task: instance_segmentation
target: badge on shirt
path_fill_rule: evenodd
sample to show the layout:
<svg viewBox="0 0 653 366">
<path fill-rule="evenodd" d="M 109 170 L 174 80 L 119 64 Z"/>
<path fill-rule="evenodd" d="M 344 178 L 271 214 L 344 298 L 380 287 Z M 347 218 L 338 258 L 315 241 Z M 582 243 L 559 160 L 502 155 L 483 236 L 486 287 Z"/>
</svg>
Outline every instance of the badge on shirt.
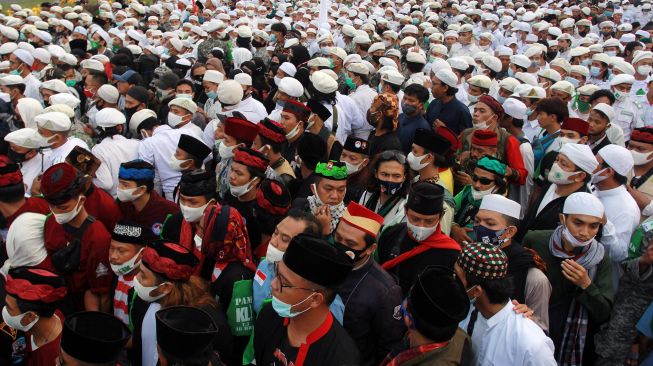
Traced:
<svg viewBox="0 0 653 366">
<path fill-rule="evenodd" d="M 257 269 L 255 276 L 255 281 L 260 285 L 258 286 L 263 286 L 264 283 L 267 277 L 260 269 Z"/>
<path fill-rule="evenodd" d="M 162 223 L 157 223 L 154 223 L 151 228 L 153 234 L 158 237 L 159 236 L 160 236 L 162 229 Z"/>
<path fill-rule="evenodd" d="M 653 230 L 653 221 L 646 221 L 641 224 L 644 232 L 648 232 L 652 230 Z"/>
<path fill-rule="evenodd" d="M 401 312 L 401 305 L 397 305 L 394 309 L 393 314 L 393 318 L 396 320 L 400 320 L 402 319 Z"/>
<path fill-rule="evenodd" d="M 96 278 L 107 275 L 109 274 L 109 270 L 107 266 L 106 267 L 103 263 L 99 263 L 97 267 L 96 268 Z"/>
</svg>

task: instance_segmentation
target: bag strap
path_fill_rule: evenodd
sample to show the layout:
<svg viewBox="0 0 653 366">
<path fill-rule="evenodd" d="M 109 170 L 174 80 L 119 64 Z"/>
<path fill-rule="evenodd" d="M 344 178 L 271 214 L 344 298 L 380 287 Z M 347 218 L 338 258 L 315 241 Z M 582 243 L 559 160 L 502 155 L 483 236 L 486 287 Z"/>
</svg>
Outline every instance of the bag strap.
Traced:
<svg viewBox="0 0 653 366">
<path fill-rule="evenodd" d="M 81 240 L 85 232 L 92 223 L 96 221 L 94 217 L 90 215 L 89 215 L 79 228 L 73 233 L 74 239 L 78 239 L 81 243 Z"/>
<path fill-rule="evenodd" d="M 478 309 L 474 309 L 471 313 L 470 315 L 470 319 L 467 326 L 467 333 L 470 338 L 471 339 L 473 332 L 476 320 L 477 320 L 478 314 L 479 313 Z"/>
</svg>

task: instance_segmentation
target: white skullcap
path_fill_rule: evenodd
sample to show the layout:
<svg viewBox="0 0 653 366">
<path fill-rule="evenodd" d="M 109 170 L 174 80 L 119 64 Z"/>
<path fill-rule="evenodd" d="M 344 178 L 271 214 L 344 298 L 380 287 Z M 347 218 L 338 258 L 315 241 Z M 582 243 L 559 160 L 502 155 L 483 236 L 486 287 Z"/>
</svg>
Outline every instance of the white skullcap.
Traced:
<svg viewBox="0 0 653 366">
<path fill-rule="evenodd" d="M 440 69 L 442 70 L 437 71 L 434 76 L 443 83 L 453 88 L 457 88 L 457 86 L 458 80 L 456 75 L 453 71 L 445 69 Z"/>
<path fill-rule="evenodd" d="M 635 78 L 631 75 L 627 74 L 619 74 L 614 76 L 610 82 L 610 86 L 613 86 L 621 84 L 631 84 L 631 85 L 635 82 Z"/>
<path fill-rule="evenodd" d="M 530 67 L 531 63 L 530 59 L 524 55 L 518 54 L 519 55 L 514 55 L 510 57 L 510 62 L 516 65 L 527 69 L 528 68 Z"/>
<path fill-rule="evenodd" d="M 598 154 L 608 166 L 609 166 L 618 174 L 622 176 L 628 176 L 632 170 L 634 165 L 634 160 L 629 150 L 621 146 L 613 144 L 609 144 L 599 150 Z"/>
<path fill-rule="evenodd" d="M 114 108 L 103 108 L 97 112 L 95 118 L 96 122 L 99 127 L 108 128 L 117 126 L 125 123 L 126 119 L 124 114 L 118 110 Z"/>
<path fill-rule="evenodd" d="M 488 77 L 484 75 L 476 75 L 466 80 L 469 85 L 475 86 L 486 89 L 490 89 L 492 85 L 492 80 Z"/>
<path fill-rule="evenodd" d="M 479 210 L 486 210 L 500 213 L 507 216 L 518 219 L 520 218 L 521 206 L 520 204 L 512 200 L 501 195 L 495 194 L 491 194 L 483 197 L 480 205 Z"/>
<path fill-rule="evenodd" d="M 524 120 L 526 119 L 526 115 L 527 109 L 526 105 L 521 101 L 515 98 L 507 98 L 505 102 L 504 102 L 502 106 L 506 114 L 515 119 Z"/>
<path fill-rule="evenodd" d="M 193 114 L 197 111 L 198 107 L 196 103 L 191 99 L 187 98 L 173 98 L 168 104 L 169 107 L 173 106 L 177 106 L 186 110 Z M 242 93 L 242 89 L 241 87 L 241 91 Z M 241 94 L 241 98 L 242 100 L 242 96 Z M 240 83 L 239 86 L 240 88 Z"/>
<path fill-rule="evenodd" d="M 57 132 L 69 131 L 71 128 L 71 121 L 69 117 L 65 114 L 60 112 L 47 112 L 34 117 L 37 126 L 50 131 Z"/>
<path fill-rule="evenodd" d="M 550 89 L 552 90 L 556 90 L 561 91 L 570 95 L 573 95 L 575 90 L 574 85 L 569 82 L 565 80 L 561 80 L 553 84 Z"/>
<path fill-rule="evenodd" d="M 459 57 L 452 57 L 454 58 L 449 58 L 447 61 L 450 65 L 453 68 L 458 70 L 465 71 L 469 68 L 469 65 L 463 58 Z"/>
<path fill-rule="evenodd" d="M 295 66 L 295 65 L 289 62 L 283 62 L 279 67 L 287 76 L 291 76 L 294 77 L 297 70 Z"/>
<path fill-rule="evenodd" d="M 71 94 L 67 93 L 59 93 L 51 96 L 49 99 L 51 105 L 61 104 L 69 106 L 73 110 L 79 106 L 81 102 L 80 99 Z"/>
<path fill-rule="evenodd" d="M 25 127 L 36 128 L 36 124 L 34 121 L 34 117 L 44 112 L 40 101 L 35 99 L 26 97 L 18 100 L 16 107 L 17 111 L 21 118 L 24 123 Z"/>
<path fill-rule="evenodd" d="M 570 214 L 587 215 L 599 218 L 603 218 L 604 214 L 604 206 L 598 198 L 590 193 L 584 192 L 575 192 L 568 196 L 565 200 L 563 208 L 563 214 L 567 215 Z"/>
<path fill-rule="evenodd" d="M 242 99 L 244 94 L 241 84 L 233 80 L 226 80 L 219 84 L 217 91 L 219 100 L 222 104 L 227 105 L 235 105 L 239 103 Z"/>
<path fill-rule="evenodd" d="M 47 80 L 42 83 L 41 85 L 41 89 L 45 89 L 53 91 L 57 93 L 69 93 L 68 87 L 66 85 L 62 80 L 56 79 L 50 79 L 52 80 Z"/>
<path fill-rule="evenodd" d="M 105 71 L 104 66 L 100 61 L 93 59 L 87 59 L 80 62 L 80 66 L 85 69 L 94 70 L 94 71 L 103 72 Z"/>
<path fill-rule="evenodd" d="M 382 42 L 376 42 L 371 45 L 368 50 L 368 53 L 372 53 L 378 51 L 384 51 L 385 53 L 385 44 Z"/>
<path fill-rule="evenodd" d="M 599 164 L 594 155 L 591 149 L 588 145 L 572 143 L 568 143 L 563 145 L 559 152 L 560 154 L 564 155 L 578 167 L 578 168 L 587 173 L 590 174 L 597 168 Z"/>
<path fill-rule="evenodd" d="M 330 63 L 328 58 L 322 57 L 315 57 L 307 62 L 307 66 L 310 67 L 330 67 Z M 349 62 L 349 58 L 353 55 L 349 55 L 345 61 L 345 64 Z M 360 56 L 356 54 L 356 57 L 357 55 L 360 59 Z"/>
<path fill-rule="evenodd" d="M 215 83 L 215 84 L 219 84 L 224 81 L 224 75 L 218 71 L 216 70 L 207 70 L 204 75 L 203 80 L 204 81 Z"/>
<path fill-rule="evenodd" d="M 62 113 L 68 117 L 68 118 L 72 118 L 76 115 L 75 114 L 74 110 L 67 105 L 63 104 L 54 104 L 56 105 L 51 105 L 43 110 L 44 113 L 53 112 L 58 112 Z"/>
<path fill-rule="evenodd" d="M 13 53 L 20 61 L 26 64 L 31 67 L 32 66 L 34 61 L 34 57 L 31 54 L 31 52 L 23 49 L 16 49 Z"/>
<path fill-rule="evenodd" d="M 41 63 L 46 64 L 50 64 L 51 62 L 51 56 L 49 52 L 46 49 L 42 48 L 36 48 L 32 53 L 33 57 L 41 62 Z"/>
<path fill-rule="evenodd" d="M 406 59 L 407 62 L 411 62 L 423 64 L 426 64 L 426 59 L 425 57 L 422 53 L 409 51 L 407 54 Z"/>
<path fill-rule="evenodd" d="M 552 80 L 555 82 L 562 80 L 561 76 L 558 71 L 557 71 L 553 69 L 546 69 L 538 71 L 537 75 L 544 78 Z"/>
<path fill-rule="evenodd" d="M 252 86 L 252 78 L 249 74 L 245 73 L 239 73 L 234 76 L 234 80 L 243 86 Z"/>
<path fill-rule="evenodd" d="M 502 68 L 502 64 L 500 60 L 496 57 L 490 55 L 486 55 L 481 58 L 481 61 L 486 67 L 495 72 L 500 72 Z"/>
<path fill-rule="evenodd" d="M 41 145 L 42 140 L 37 130 L 33 128 L 26 128 L 28 127 L 11 132 L 5 136 L 4 140 L 9 143 L 12 143 L 16 145 L 24 148 L 33 149 L 37 149 L 45 146 Z"/>
<path fill-rule="evenodd" d="M 381 73 L 381 81 L 392 84 L 393 85 L 400 86 L 404 83 L 405 79 L 405 78 L 400 72 L 395 69 L 390 69 Z"/>
<path fill-rule="evenodd" d="M 132 135 L 135 136 L 137 135 L 137 130 L 141 123 L 145 120 L 149 118 L 153 117 L 158 119 L 156 112 L 149 109 L 143 109 L 134 113 L 131 118 L 129 122 L 129 128 Z"/>
<path fill-rule="evenodd" d="M 313 73 L 310 77 L 310 79 L 314 86 L 319 92 L 327 94 L 335 92 L 338 88 L 338 84 L 336 80 L 324 71 L 320 70 Z"/>
<path fill-rule="evenodd" d="M 301 97 L 304 92 L 304 88 L 302 84 L 296 79 L 292 77 L 285 77 L 281 79 L 281 80 L 278 86 L 278 90 L 292 97 L 297 98 Z"/>
<path fill-rule="evenodd" d="M 18 46 L 16 43 L 12 42 L 8 42 L 3 44 L 0 46 L 0 55 L 4 55 L 12 53 L 16 50 L 17 50 Z"/>
<path fill-rule="evenodd" d="M 360 63 L 351 63 L 346 67 L 347 71 L 349 71 L 356 74 L 367 75 L 369 74 L 369 70 L 362 62 Z"/>
<path fill-rule="evenodd" d="M 97 92 L 98 97 L 107 102 L 107 103 L 114 104 L 118 103 L 119 96 L 119 92 L 117 88 L 112 85 L 108 84 L 105 84 L 100 87 Z"/>
<path fill-rule="evenodd" d="M 605 103 L 599 103 L 594 106 L 592 110 L 594 110 L 601 111 L 610 121 L 614 120 L 615 114 L 613 107 Z"/>
</svg>

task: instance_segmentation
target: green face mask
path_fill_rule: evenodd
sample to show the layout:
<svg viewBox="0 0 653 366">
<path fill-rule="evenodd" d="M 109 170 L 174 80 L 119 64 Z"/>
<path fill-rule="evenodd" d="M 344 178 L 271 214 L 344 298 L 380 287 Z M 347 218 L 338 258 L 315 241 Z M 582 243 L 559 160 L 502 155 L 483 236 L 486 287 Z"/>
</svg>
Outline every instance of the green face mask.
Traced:
<svg viewBox="0 0 653 366">
<path fill-rule="evenodd" d="M 586 102 L 583 101 L 579 99 L 577 102 L 578 110 L 582 113 L 587 113 L 590 109 L 590 103 Z"/>
<path fill-rule="evenodd" d="M 113 45 L 112 48 L 112 52 L 116 53 L 120 48 L 120 46 Z"/>
<path fill-rule="evenodd" d="M 72 79 L 67 79 L 69 80 L 66 80 L 65 84 L 69 87 L 74 87 L 76 84 L 76 80 Z"/>
<path fill-rule="evenodd" d="M 350 77 L 347 77 L 345 81 L 347 86 L 348 86 L 350 90 L 355 90 L 357 86 Z"/>
<path fill-rule="evenodd" d="M 93 40 L 89 40 L 90 45 L 92 50 L 94 50 L 98 49 L 100 45 L 99 42 Z"/>
</svg>

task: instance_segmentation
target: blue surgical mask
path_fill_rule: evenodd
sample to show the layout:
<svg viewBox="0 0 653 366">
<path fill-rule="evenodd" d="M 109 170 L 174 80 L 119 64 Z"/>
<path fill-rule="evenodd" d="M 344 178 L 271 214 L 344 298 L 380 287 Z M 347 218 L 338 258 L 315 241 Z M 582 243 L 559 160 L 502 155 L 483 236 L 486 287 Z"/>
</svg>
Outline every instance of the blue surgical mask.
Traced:
<svg viewBox="0 0 653 366">
<path fill-rule="evenodd" d="M 474 232 L 476 241 L 481 242 L 485 244 L 491 244 L 495 246 L 498 246 L 506 242 L 506 239 L 500 239 L 499 237 L 504 233 L 506 229 L 499 230 L 497 231 L 493 230 L 481 225 L 474 225 Z"/>
<path fill-rule="evenodd" d="M 581 61 L 581 65 L 588 67 L 591 65 L 592 60 L 589 58 L 587 59 L 585 59 Z"/>
<path fill-rule="evenodd" d="M 591 66 L 590 71 L 591 76 L 596 78 L 600 74 L 601 70 L 600 68 L 595 66 Z"/>
<path fill-rule="evenodd" d="M 513 72 L 512 68 L 508 68 L 508 76 L 510 77 L 514 77 L 514 70 Z"/>
<path fill-rule="evenodd" d="M 275 34 L 272 34 L 270 37 L 270 42 L 272 43 L 276 43 L 277 39 Z"/>
<path fill-rule="evenodd" d="M 207 97 L 210 99 L 216 99 L 218 95 L 217 91 L 210 91 L 206 93 Z"/>
<path fill-rule="evenodd" d="M 575 87 L 573 88 L 578 88 L 580 84 L 580 81 L 578 79 L 568 76 L 564 78 L 566 79 L 565 80 L 572 84 Z"/>
<path fill-rule="evenodd" d="M 533 109 L 529 107 L 528 109 L 527 107 L 526 115 L 529 116 L 533 113 Z"/>
<path fill-rule="evenodd" d="M 303 300 L 293 305 L 285 303 L 273 295 L 272 298 L 272 306 L 279 316 L 283 318 L 292 318 L 297 316 L 311 309 L 310 307 L 298 312 L 292 312 L 292 307 L 296 306 L 301 304 L 312 297 L 315 292 L 313 292 L 307 297 Z"/>
<path fill-rule="evenodd" d="M 496 98 L 499 103 L 503 104 L 506 100 L 507 98 L 500 95 L 497 95 L 497 98 Z"/>
</svg>

